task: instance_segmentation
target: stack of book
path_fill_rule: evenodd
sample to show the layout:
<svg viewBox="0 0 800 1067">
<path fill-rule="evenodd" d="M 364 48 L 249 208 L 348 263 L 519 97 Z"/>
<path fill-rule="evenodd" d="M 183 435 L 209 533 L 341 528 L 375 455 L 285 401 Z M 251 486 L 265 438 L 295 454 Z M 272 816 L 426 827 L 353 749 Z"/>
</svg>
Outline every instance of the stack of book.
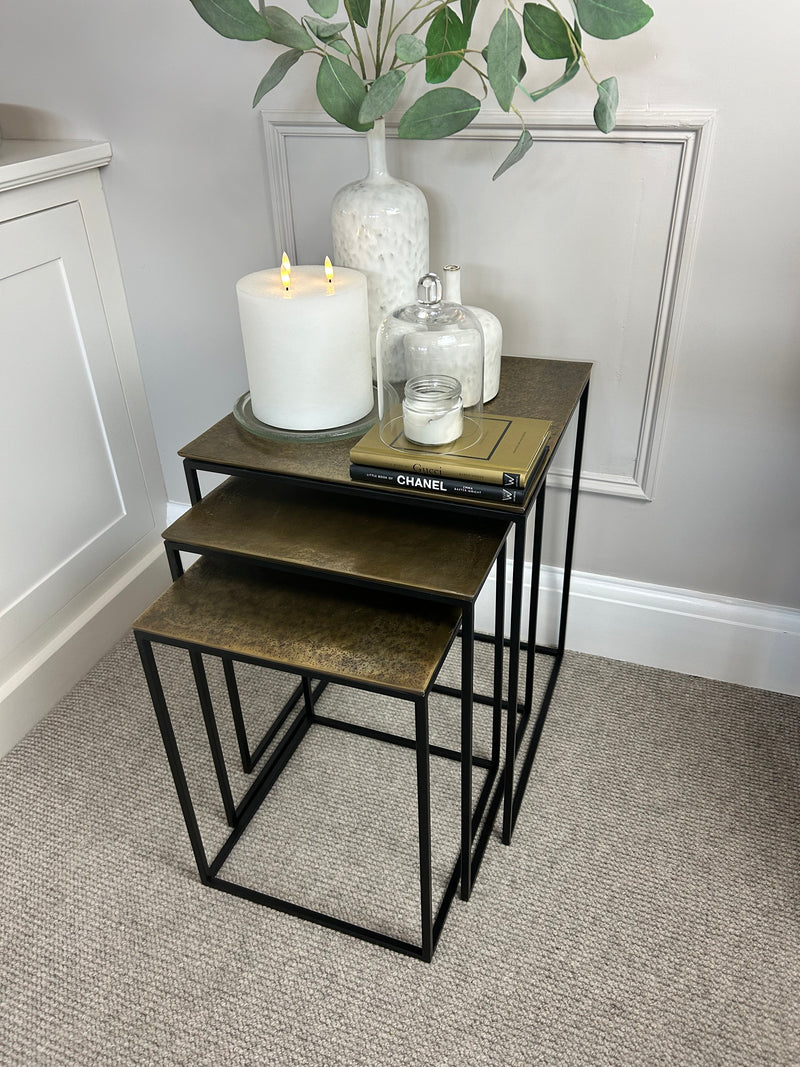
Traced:
<svg viewBox="0 0 800 1067">
<path fill-rule="evenodd" d="M 460 449 L 458 443 L 446 446 L 418 446 L 407 440 L 402 434 L 391 444 L 384 443 L 380 435 L 380 427 L 377 423 L 350 450 L 350 476 L 355 481 L 382 484 L 393 488 L 447 494 L 512 504 L 522 504 L 530 486 L 544 465 L 549 448 L 551 421 L 483 414 L 483 432 L 479 440 Z"/>
</svg>

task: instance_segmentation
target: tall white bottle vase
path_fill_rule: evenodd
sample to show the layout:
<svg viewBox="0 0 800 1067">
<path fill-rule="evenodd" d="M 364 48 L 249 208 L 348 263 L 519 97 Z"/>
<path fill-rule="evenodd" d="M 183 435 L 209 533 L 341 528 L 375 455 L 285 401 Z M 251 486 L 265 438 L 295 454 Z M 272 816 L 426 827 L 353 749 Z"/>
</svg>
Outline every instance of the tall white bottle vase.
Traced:
<svg viewBox="0 0 800 1067">
<path fill-rule="evenodd" d="M 498 318 L 487 310 L 469 305 L 464 305 L 480 322 L 484 337 L 484 372 L 483 403 L 488 402 L 496 396 L 499 390 L 503 335 L 502 326 Z M 457 265 L 446 265 L 443 269 L 443 300 L 448 303 L 462 304 L 461 293 L 461 268 Z"/>
<path fill-rule="evenodd" d="M 421 190 L 412 184 L 392 177 L 387 170 L 384 120 L 380 119 L 366 135 L 369 163 L 368 174 L 362 179 L 344 186 L 334 197 L 331 213 L 334 263 L 361 271 L 367 277 L 373 377 L 375 373 L 375 351 L 377 332 L 384 318 L 397 308 L 415 302 L 418 280 L 429 270 L 429 216 L 427 203 Z"/>
</svg>

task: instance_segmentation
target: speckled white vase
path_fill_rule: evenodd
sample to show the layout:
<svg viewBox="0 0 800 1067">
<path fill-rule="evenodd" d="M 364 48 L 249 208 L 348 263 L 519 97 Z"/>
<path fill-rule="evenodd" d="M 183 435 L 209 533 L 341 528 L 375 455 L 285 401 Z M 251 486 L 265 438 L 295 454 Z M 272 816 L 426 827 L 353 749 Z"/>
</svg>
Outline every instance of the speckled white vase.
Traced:
<svg viewBox="0 0 800 1067">
<path fill-rule="evenodd" d="M 343 187 L 334 197 L 331 212 L 334 264 L 361 270 L 367 277 L 373 372 L 375 374 L 375 347 L 377 332 L 384 318 L 396 308 L 416 301 L 418 280 L 429 270 L 429 218 L 427 202 L 422 192 L 413 184 L 392 177 L 387 171 L 384 121 L 380 118 L 366 134 L 370 170 L 364 178 Z"/>
<path fill-rule="evenodd" d="M 503 336 L 502 325 L 495 315 L 484 309 L 468 305 L 462 305 L 473 313 L 480 323 L 484 337 L 484 371 L 483 402 L 488 402 L 496 396 L 499 390 Z M 443 300 L 449 303 L 462 304 L 461 293 L 461 268 L 457 265 L 446 265 L 443 269 Z"/>
</svg>

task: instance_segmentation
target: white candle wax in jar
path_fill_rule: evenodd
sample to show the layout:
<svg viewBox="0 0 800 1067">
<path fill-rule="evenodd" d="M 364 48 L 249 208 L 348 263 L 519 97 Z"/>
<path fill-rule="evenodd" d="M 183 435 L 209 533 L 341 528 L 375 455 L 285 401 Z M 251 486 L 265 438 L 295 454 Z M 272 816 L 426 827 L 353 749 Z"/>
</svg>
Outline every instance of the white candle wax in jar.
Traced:
<svg viewBox="0 0 800 1067">
<path fill-rule="evenodd" d="M 287 290 L 278 267 L 257 272 L 241 278 L 236 287 L 253 415 L 261 422 L 279 428 L 294 430 L 320 430 L 343 426 L 367 416 L 373 405 L 373 395 L 366 277 L 360 271 L 335 266 L 331 283 L 321 266 L 292 266 Z"/>
<path fill-rule="evenodd" d="M 414 443 L 426 445 L 442 445 L 454 442 L 463 434 L 463 404 L 458 380 L 448 376 L 419 376 L 406 382 L 404 399 L 402 404 L 404 433 L 406 438 Z"/>
</svg>

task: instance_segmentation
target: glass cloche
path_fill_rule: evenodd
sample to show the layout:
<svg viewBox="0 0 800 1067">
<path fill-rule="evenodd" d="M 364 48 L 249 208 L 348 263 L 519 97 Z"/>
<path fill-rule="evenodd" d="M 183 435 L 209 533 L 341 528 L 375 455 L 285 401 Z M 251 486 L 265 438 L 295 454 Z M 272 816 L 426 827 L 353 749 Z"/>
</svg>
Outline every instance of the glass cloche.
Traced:
<svg viewBox="0 0 800 1067">
<path fill-rule="evenodd" d="M 482 433 L 484 342 L 479 320 L 464 306 L 442 302 L 442 285 L 436 274 L 427 274 L 419 280 L 417 302 L 397 309 L 384 319 L 377 337 L 377 391 L 381 438 L 388 446 L 403 449 L 415 446 L 455 453 L 479 440 Z"/>
</svg>

